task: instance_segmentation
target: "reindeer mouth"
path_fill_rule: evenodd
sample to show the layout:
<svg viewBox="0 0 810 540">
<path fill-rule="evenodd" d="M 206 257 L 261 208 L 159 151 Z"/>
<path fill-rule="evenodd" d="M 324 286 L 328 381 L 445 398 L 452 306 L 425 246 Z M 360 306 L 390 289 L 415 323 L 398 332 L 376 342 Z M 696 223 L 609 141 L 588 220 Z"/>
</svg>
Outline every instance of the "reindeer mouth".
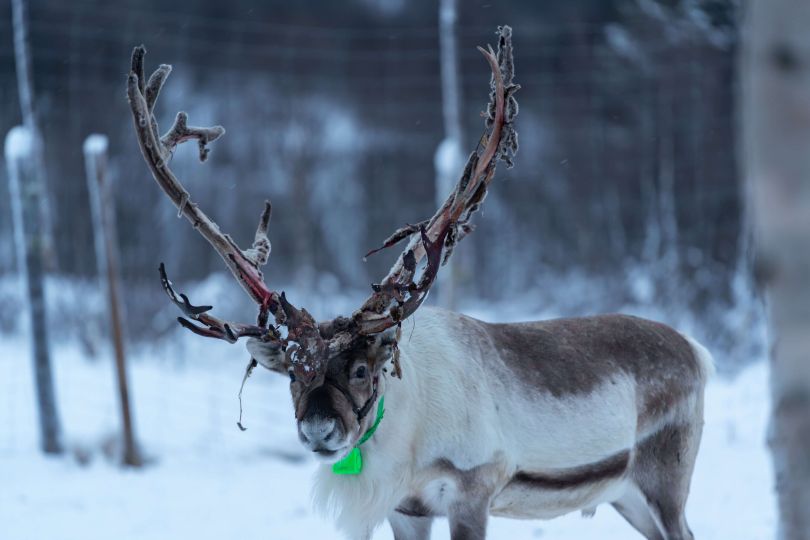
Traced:
<svg viewBox="0 0 810 540">
<path fill-rule="evenodd" d="M 318 460 L 329 463 L 337 461 L 343 457 L 346 453 L 347 447 L 345 446 L 333 450 L 326 448 L 318 448 L 311 450 L 316 456 Z"/>
</svg>

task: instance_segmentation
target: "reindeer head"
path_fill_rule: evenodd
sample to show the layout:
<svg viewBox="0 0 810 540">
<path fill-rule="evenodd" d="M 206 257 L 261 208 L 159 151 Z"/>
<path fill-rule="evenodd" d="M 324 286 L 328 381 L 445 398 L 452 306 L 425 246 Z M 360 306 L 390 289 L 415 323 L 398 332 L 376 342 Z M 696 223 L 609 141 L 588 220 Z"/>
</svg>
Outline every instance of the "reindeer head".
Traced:
<svg viewBox="0 0 810 540">
<path fill-rule="evenodd" d="M 248 341 L 247 347 L 253 358 L 266 368 L 288 376 L 300 442 L 324 461 L 340 460 L 352 449 L 375 422 L 378 400 L 381 396 L 380 381 L 383 371 L 391 367 L 397 350 L 397 328 L 374 335 L 355 340 L 353 344 L 327 360 L 325 369 L 309 382 L 297 378 L 289 355 L 276 343 L 253 338 Z"/>
<path fill-rule="evenodd" d="M 401 322 L 415 312 L 424 301 L 442 265 L 449 259 L 457 242 L 473 230 L 469 220 L 483 202 L 499 159 L 510 165 L 517 148 L 517 136 L 512 124 L 518 108 L 513 93 L 520 87 L 514 83 L 510 27 L 498 28 L 499 51 L 480 49 L 492 69 L 490 101 L 485 115 L 486 131 L 471 154 L 454 190 L 431 218 L 399 229 L 368 255 L 408 239 L 407 246 L 383 280 L 372 286 L 373 293 L 352 315 L 318 323 L 305 309 L 293 306 L 282 293 L 269 289 L 260 268 L 267 262 L 271 249 L 268 233 L 272 205 L 266 201 L 251 249 L 243 250 L 199 208 L 167 165 L 176 146 L 191 139 L 198 141 L 201 162 L 209 156 L 207 145 L 225 133 L 221 125 L 208 128 L 188 127 L 186 113 L 179 112 L 171 129 L 160 137 L 154 111 L 155 102 L 172 67 L 163 64 L 146 80 L 143 65 L 145 48 L 135 47 L 128 82 L 128 96 L 140 148 L 156 182 L 174 204 L 220 255 L 235 278 L 259 307 L 256 325 L 223 321 L 210 314 L 211 306 L 193 306 L 185 295 L 175 292 L 161 263 L 160 273 L 165 292 L 186 316 L 177 318 L 181 325 L 200 335 L 233 342 L 248 336 L 251 357 L 245 378 L 258 363 L 289 376 L 300 440 L 311 450 L 329 461 L 342 458 L 374 423 L 373 411 L 380 398 L 380 377 L 389 364 L 394 376 L 401 377 L 397 346 Z M 276 324 L 268 324 L 271 314 Z"/>
</svg>

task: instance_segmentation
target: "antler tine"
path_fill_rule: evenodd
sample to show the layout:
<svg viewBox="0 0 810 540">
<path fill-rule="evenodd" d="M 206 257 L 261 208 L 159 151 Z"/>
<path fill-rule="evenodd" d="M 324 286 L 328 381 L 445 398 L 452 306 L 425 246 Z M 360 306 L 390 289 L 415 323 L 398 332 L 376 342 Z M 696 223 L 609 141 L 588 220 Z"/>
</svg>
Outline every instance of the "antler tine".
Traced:
<svg viewBox="0 0 810 540">
<path fill-rule="evenodd" d="M 245 257 L 249 259 L 255 266 L 262 266 L 266 264 L 272 249 L 268 236 L 269 224 L 272 212 L 272 206 L 270 200 L 265 200 L 265 208 L 261 215 L 254 238 L 253 246 L 244 252 Z"/>
<path fill-rule="evenodd" d="M 271 214 L 270 201 L 265 203 L 252 247 L 244 251 L 226 234 L 191 200 L 189 194 L 168 166 L 173 151 L 177 145 L 190 140 L 198 141 L 201 162 L 207 158 L 209 150 L 207 145 L 222 136 L 225 131 L 221 126 L 205 127 L 189 127 L 186 112 L 178 113 L 172 126 L 164 136 L 158 136 L 158 125 L 153 112 L 157 98 L 171 70 L 170 66 L 162 65 L 146 80 L 144 73 L 145 47 L 139 46 L 134 49 L 127 87 L 128 96 L 139 146 L 155 180 L 178 210 L 178 216 L 183 215 L 216 250 L 242 287 L 259 306 L 259 326 L 254 326 L 223 322 L 203 312 L 190 314 L 185 310 L 191 307 L 184 296 L 184 302 L 179 302 L 164 278 L 164 287 L 169 295 L 187 316 L 204 324 L 208 328 L 201 328 L 186 320 L 183 325 L 203 335 L 234 341 L 243 335 L 268 335 L 269 330 L 258 331 L 267 325 L 268 313 L 272 313 L 280 325 L 286 320 L 277 292 L 269 289 L 265 283 L 260 267 L 267 262 L 271 249 L 267 233 Z M 161 277 L 165 278 L 165 269 L 161 268 Z"/>
<path fill-rule="evenodd" d="M 367 335 L 379 332 L 398 324 L 413 313 L 425 300 L 441 266 L 448 260 L 456 244 L 472 230 L 469 220 L 480 207 L 494 174 L 497 162 L 503 160 L 510 167 L 518 146 L 513 123 L 518 110 L 513 94 L 520 87 L 513 83 L 514 68 L 510 26 L 498 28 L 499 43 L 497 53 L 478 47 L 492 69 L 490 102 L 486 113 L 486 131 L 476 150 L 470 156 L 456 187 L 432 218 L 416 225 L 409 225 L 398 230 L 385 241 L 381 247 L 369 252 L 367 256 L 409 238 L 409 243 L 381 283 L 373 286 L 374 292 L 353 316 L 358 333 Z M 413 282 L 417 265 L 426 258 L 426 264 L 417 284 Z"/>
<path fill-rule="evenodd" d="M 178 317 L 178 322 L 184 327 L 201 336 L 222 339 L 231 343 L 236 342 L 239 338 L 248 336 L 257 337 L 262 337 L 266 339 L 281 339 L 277 332 L 272 326 L 268 329 L 263 325 L 248 325 L 223 321 L 208 314 L 213 306 L 193 306 L 185 294 L 175 292 L 165 270 L 165 265 L 161 263 L 159 269 L 162 286 L 170 300 L 189 318 Z M 196 325 L 190 319 L 200 322 L 203 326 Z"/>
<path fill-rule="evenodd" d="M 265 283 L 260 269 L 268 260 L 271 250 L 268 231 L 272 208 L 269 201 L 265 203 L 251 249 L 243 250 L 191 201 L 189 194 L 167 165 L 177 145 L 190 140 L 198 141 L 201 162 L 208 158 L 208 144 L 225 134 L 222 126 L 191 127 L 185 112 L 179 112 L 168 132 L 161 137 L 153 111 L 159 94 L 172 69 L 163 64 L 146 80 L 143 69 L 145 50 L 142 46 L 134 48 L 128 82 L 128 95 L 139 145 L 155 180 L 177 208 L 215 249 L 243 288 L 259 306 L 258 325 L 248 325 L 220 320 L 209 314 L 212 306 L 194 306 L 185 295 L 175 292 L 161 263 L 160 274 L 165 292 L 186 316 L 178 319 L 182 325 L 197 334 L 233 342 L 246 335 L 281 342 L 291 360 L 296 377 L 307 383 L 322 375 L 328 359 L 361 339 L 396 325 L 415 312 L 424 301 L 442 265 L 450 256 L 456 244 L 473 229 L 469 222 L 484 200 L 498 161 L 504 160 L 509 167 L 517 150 L 517 135 L 512 125 L 518 109 L 513 94 L 520 87 L 512 82 L 514 74 L 510 27 L 498 28 L 499 42 L 497 53 L 479 48 L 492 69 L 490 101 L 485 115 L 486 130 L 476 149 L 470 156 L 459 181 L 444 203 L 430 219 L 399 229 L 385 241 L 381 248 L 371 251 L 367 256 L 409 238 L 408 244 L 385 278 L 373 288 L 373 292 L 351 319 L 341 317 L 318 324 L 309 313 L 290 304 L 283 293 L 270 290 Z M 267 324 L 271 312 L 277 324 L 287 326 L 287 336 L 283 339 L 277 329 Z M 417 279 L 417 266 L 424 261 L 424 268 Z"/>
</svg>

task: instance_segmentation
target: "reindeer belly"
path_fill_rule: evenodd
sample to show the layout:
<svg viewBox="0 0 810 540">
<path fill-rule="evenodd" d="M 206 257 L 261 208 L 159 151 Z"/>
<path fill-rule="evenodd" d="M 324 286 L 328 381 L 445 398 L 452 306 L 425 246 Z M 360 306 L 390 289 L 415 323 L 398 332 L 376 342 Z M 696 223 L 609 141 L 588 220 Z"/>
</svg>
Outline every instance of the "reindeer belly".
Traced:
<svg viewBox="0 0 810 540">
<path fill-rule="evenodd" d="M 587 395 L 556 397 L 540 393 L 516 397 L 501 395 L 497 402 L 498 418 L 481 418 L 480 425 L 489 428 L 465 430 L 465 443 L 460 445 L 452 438 L 432 441 L 442 455 L 419 472 L 397 509 L 400 513 L 416 516 L 443 516 L 456 501 L 491 496 L 490 513 L 497 516 L 531 519 L 547 519 L 617 499 L 625 489 L 625 474 L 630 463 L 631 449 L 635 446 L 636 424 L 635 385 L 631 379 L 617 378 L 606 382 Z"/>
<path fill-rule="evenodd" d="M 630 451 L 622 451 L 603 460 L 574 468 L 539 471 L 517 471 L 499 493 L 494 497 L 490 507 L 490 514 L 497 516 L 524 519 L 550 519 L 577 510 L 594 507 L 602 503 L 616 500 L 625 489 L 625 477 L 630 461 Z"/>
<path fill-rule="evenodd" d="M 548 519 L 617 499 L 626 487 L 624 477 L 630 462 L 631 450 L 635 445 L 637 433 L 636 384 L 631 377 L 616 375 L 586 394 L 555 397 L 542 393 L 515 405 L 514 409 L 532 412 L 512 418 L 523 418 L 518 422 L 512 422 L 504 429 L 507 449 L 513 473 L 493 499 L 490 512 L 497 516 L 531 519 Z"/>
<path fill-rule="evenodd" d="M 491 515 L 521 519 L 549 519 L 577 510 L 594 507 L 602 503 L 617 500 L 626 489 L 625 476 L 630 465 L 631 452 L 626 449 L 600 461 L 576 467 L 535 471 L 518 470 L 509 476 L 504 463 L 497 460 L 466 470 L 457 468 L 447 460 L 441 460 L 418 475 L 410 490 L 410 494 L 399 503 L 396 509 L 401 514 L 422 517 L 447 516 L 449 507 L 462 501 L 479 500 L 492 496 L 489 511 Z"/>
</svg>

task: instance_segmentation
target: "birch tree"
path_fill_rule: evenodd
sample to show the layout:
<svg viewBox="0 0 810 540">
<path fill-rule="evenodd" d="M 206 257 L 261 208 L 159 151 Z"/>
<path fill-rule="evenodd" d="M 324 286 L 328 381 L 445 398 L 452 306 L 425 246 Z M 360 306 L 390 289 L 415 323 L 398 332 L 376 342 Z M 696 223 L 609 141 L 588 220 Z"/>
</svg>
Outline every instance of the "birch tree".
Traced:
<svg viewBox="0 0 810 540">
<path fill-rule="evenodd" d="M 743 90 L 744 160 L 748 181 L 749 205 L 753 212 L 758 277 L 765 287 L 770 319 L 772 416 L 769 437 L 773 460 L 780 518 L 779 538 L 783 540 L 810 540 L 810 154 L 810 40 L 807 30 L 810 26 L 810 3 L 800 0 L 752 0 L 749 5 L 743 61 Z"/>
</svg>

